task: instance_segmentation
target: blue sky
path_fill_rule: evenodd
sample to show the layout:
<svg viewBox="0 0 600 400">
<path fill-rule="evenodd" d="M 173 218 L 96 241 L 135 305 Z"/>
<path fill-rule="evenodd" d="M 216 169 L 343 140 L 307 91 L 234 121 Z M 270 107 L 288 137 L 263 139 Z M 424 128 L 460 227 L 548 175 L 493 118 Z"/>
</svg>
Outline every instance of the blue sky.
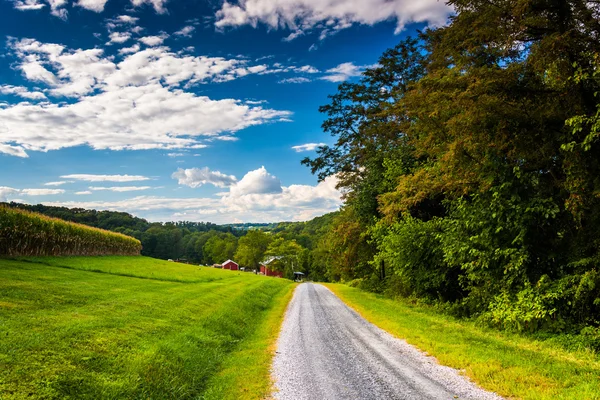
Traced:
<svg viewBox="0 0 600 400">
<path fill-rule="evenodd" d="M 444 24 L 451 10 L 438 0 L 235 0 L 175 1 L 151 0 L 0 0 L 0 200 L 125 211 L 154 221 L 189 220 L 220 223 L 306 220 L 340 208 L 341 201 L 334 176 L 319 183 L 299 161 L 313 154 L 317 144 L 331 144 L 332 139 L 320 129 L 324 117 L 317 112 L 342 81 L 355 80 L 365 68 L 374 65 L 383 51 L 426 26 Z"/>
</svg>

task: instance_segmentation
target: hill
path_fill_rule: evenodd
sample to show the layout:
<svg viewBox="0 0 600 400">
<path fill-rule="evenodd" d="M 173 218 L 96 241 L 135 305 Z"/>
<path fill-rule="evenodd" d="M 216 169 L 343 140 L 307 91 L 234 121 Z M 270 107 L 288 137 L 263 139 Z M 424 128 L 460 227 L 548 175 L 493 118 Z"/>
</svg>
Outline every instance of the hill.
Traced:
<svg viewBox="0 0 600 400">
<path fill-rule="evenodd" d="M 167 398 L 192 399 L 261 398 L 270 391 L 269 367 L 271 358 L 270 347 L 275 340 L 281 317 L 293 286 L 291 281 L 156 260 L 144 257 L 44 257 L 13 260 L 0 259 L 0 292 L 2 296 L 0 303 L 0 368 L 3 372 L 0 381 L 0 399 L 32 399 Z"/>
</svg>

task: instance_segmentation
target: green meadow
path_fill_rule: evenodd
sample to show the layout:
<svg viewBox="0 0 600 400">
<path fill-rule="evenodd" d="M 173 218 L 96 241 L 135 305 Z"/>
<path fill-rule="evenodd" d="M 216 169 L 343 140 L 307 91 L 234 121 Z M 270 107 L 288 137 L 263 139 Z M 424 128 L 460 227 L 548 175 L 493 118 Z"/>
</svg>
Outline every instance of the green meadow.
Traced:
<svg viewBox="0 0 600 400">
<path fill-rule="evenodd" d="M 0 399 L 250 399 L 267 397 L 271 389 L 269 370 L 275 343 L 283 313 L 294 287 L 290 281 L 234 271 L 226 271 L 139 257 L 112 256 L 108 257 L 52 257 L 0 259 Z"/>
</svg>

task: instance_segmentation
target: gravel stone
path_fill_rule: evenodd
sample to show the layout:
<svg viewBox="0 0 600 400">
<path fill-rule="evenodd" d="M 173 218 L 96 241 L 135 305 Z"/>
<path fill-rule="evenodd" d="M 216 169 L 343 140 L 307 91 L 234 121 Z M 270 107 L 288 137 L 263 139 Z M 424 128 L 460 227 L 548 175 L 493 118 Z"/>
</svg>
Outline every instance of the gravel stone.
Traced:
<svg viewBox="0 0 600 400">
<path fill-rule="evenodd" d="M 426 355 L 403 340 L 396 338 L 367 321 L 347 306 L 325 286 L 309 283 L 305 283 L 298 286 L 287 310 L 279 339 L 272 372 L 276 385 L 275 399 L 285 400 L 398 399 L 414 400 L 427 399 L 444 400 L 467 399 L 498 400 L 502 397 L 477 387 L 457 370 L 439 365 L 435 358 Z"/>
</svg>

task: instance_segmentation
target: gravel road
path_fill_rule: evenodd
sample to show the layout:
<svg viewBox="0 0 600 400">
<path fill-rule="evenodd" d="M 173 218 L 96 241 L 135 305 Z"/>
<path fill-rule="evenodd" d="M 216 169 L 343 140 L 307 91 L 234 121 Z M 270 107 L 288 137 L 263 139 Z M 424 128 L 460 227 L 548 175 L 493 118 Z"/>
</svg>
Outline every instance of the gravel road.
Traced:
<svg viewBox="0 0 600 400">
<path fill-rule="evenodd" d="M 434 358 L 425 355 L 415 348 L 369 323 L 348 307 L 328 289 L 321 285 L 305 283 L 298 286 L 286 314 L 278 342 L 278 349 L 274 360 L 273 373 L 277 390 L 273 395 L 275 399 L 290 400 L 312 399 L 316 400 L 351 399 L 433 399 L 437 400 L 472 399 L 496 400 L 502 397 L 478 388 L 455 369 L 439 365 Z"/>
</svg>

